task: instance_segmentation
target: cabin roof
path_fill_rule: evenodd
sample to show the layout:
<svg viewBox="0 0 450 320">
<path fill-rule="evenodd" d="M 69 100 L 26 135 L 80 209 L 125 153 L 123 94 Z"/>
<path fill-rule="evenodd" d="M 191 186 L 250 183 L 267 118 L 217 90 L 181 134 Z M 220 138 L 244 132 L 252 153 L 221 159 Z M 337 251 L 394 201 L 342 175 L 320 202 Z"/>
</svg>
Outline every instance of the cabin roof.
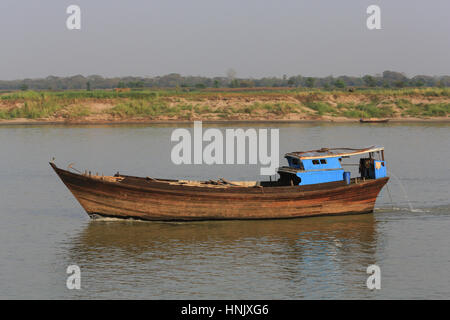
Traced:
<svg viewBox="0 0 450 320">
<path fill-rule="evenodd" d="M 304 151 L 292 152 L 285 154 L 285 157 L 292 157 L 297 158 L 301 160 L 314 159 L 325 158 L 338 157 L 351 156 L 373 152 L 381 151 L 384 150 L 384 147 L 371 146 L 371 147 L 355 149 L 356 148 L 323 148 L 318 150 Z"/>
</svg>

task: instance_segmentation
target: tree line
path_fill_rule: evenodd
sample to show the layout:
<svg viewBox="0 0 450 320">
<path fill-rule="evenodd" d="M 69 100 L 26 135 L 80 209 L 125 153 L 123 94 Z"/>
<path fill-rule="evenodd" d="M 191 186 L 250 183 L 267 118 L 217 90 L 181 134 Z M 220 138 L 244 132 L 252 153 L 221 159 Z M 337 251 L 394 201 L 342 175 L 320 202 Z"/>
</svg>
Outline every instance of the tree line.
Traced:
<svg viewBox="0 0 450 320">
<path fill-rule="evenodd" d="M 261 87 L 285 87 L 289 88 L 302 87 L 310 88 L 339 89 L 350 87 L 387 88 L 420 87 L 450 87 L 450 76 L 435 76 L 419 75 L 409 78 L 402 73 L 393 71 L 385 71 L 379 75 L 366 75 L 361 77 L 341 76 L 335 77 L 331 76 L 325 77 L 307 77 L 300 75 L 289 77 L 285 75 L 281 77 L 245 78 L 236 78 L 234 72 L 225 77 L 184 76 L 174 73 L 162 76 L 150 77 L 120 77 L 106 78 L 99 75 L 84 76 L 79 75 L 64 77 L 49 76 L 45 78 L 12 80 L 0 80 L 0 90 L 84 90 L 123 88 L 182 88 L 193 89 L 216 88 L 238 88 Z"/>
</svg>

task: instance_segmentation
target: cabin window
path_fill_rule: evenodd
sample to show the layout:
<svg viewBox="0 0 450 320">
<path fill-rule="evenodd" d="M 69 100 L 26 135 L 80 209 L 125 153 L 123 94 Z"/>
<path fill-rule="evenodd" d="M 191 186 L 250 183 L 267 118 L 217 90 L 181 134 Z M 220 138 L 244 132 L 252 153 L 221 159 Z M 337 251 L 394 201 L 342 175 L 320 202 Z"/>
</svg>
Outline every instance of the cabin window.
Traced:
<svg viewBox="0 0 450 320">
<path fill-rule="evenodd" d="M 293 165 L 299 165 L 299 160 L 297 159 L 293 159 L 292 161 Z"/>
<path fill-rule="evenodd" d="M 315 165 L 319 165 L 319 160 L 312 160 L 312 163 Z"/>
<path fill-rule="evenodd" d="M 327 160 L 325 159 L 320 159 L 320 163 L 323 164 L 327 164 Z"/>
</svg>

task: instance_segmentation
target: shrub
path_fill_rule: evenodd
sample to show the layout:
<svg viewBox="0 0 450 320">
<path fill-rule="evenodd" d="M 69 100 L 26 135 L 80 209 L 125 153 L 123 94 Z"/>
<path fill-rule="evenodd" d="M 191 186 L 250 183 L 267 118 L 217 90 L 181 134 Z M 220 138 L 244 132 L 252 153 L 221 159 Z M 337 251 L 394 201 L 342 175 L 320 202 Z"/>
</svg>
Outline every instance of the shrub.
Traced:
<svg viewBox="0 0 450 320">
<path fill-rule="evenodd" d="M 332 107 L 327 103 L 323 102 L 309 102 L 305 104 L 307 107 L 316 111 L 320 115 L 322 115 L 326 113 L 331 113 L 335 114 L 336 113 L 336 109 Z"/>
</svg>

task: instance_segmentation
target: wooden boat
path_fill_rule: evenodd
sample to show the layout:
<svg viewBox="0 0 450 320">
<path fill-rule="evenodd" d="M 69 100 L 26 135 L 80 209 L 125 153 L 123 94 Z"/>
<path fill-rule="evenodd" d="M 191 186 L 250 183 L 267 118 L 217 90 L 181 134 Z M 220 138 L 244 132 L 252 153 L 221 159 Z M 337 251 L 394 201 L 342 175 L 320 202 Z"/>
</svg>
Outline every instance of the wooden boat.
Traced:
<svg viewBox="0 0 450 320">
<path fill-rule="evenodd" d="M 222 179 L 215 181 L 195 181 L 145 178 L 117 174 L 113 176 L 101 176 L 88 173 L 81 174 L 61 169 L 51 162 L 51 166 L 91 218 L 102 217 L 129 218 L 147 220 L 199 220 L 222 219 L 265 219 L 306 217 L 310 216 L 369 213 L 373 211 L 377 196 L 382 188 L 387 182 L 383 148 L 372 147 L 363 149 L 323 149 L 304 152 L 296 152 L 285 154 L 290 166 L 279 168 L 280 179 L 278 181 L 250 182 L 229 181 Z M 349 172 L 345 172 L 340 163 L 342 158 L 368 153 L 370 157 L 360 159 L 360 177 L 350 178 Z M 374 154 L 381 156 L 381 160 L 375 160 Z"/>
<path fill-rule="evenodd" d="M 382 119 L 372 120 L 368 120 L 360 119 L 360 123 L 386 123 L 390 120 L 388 119 Z"/>
</svg>

